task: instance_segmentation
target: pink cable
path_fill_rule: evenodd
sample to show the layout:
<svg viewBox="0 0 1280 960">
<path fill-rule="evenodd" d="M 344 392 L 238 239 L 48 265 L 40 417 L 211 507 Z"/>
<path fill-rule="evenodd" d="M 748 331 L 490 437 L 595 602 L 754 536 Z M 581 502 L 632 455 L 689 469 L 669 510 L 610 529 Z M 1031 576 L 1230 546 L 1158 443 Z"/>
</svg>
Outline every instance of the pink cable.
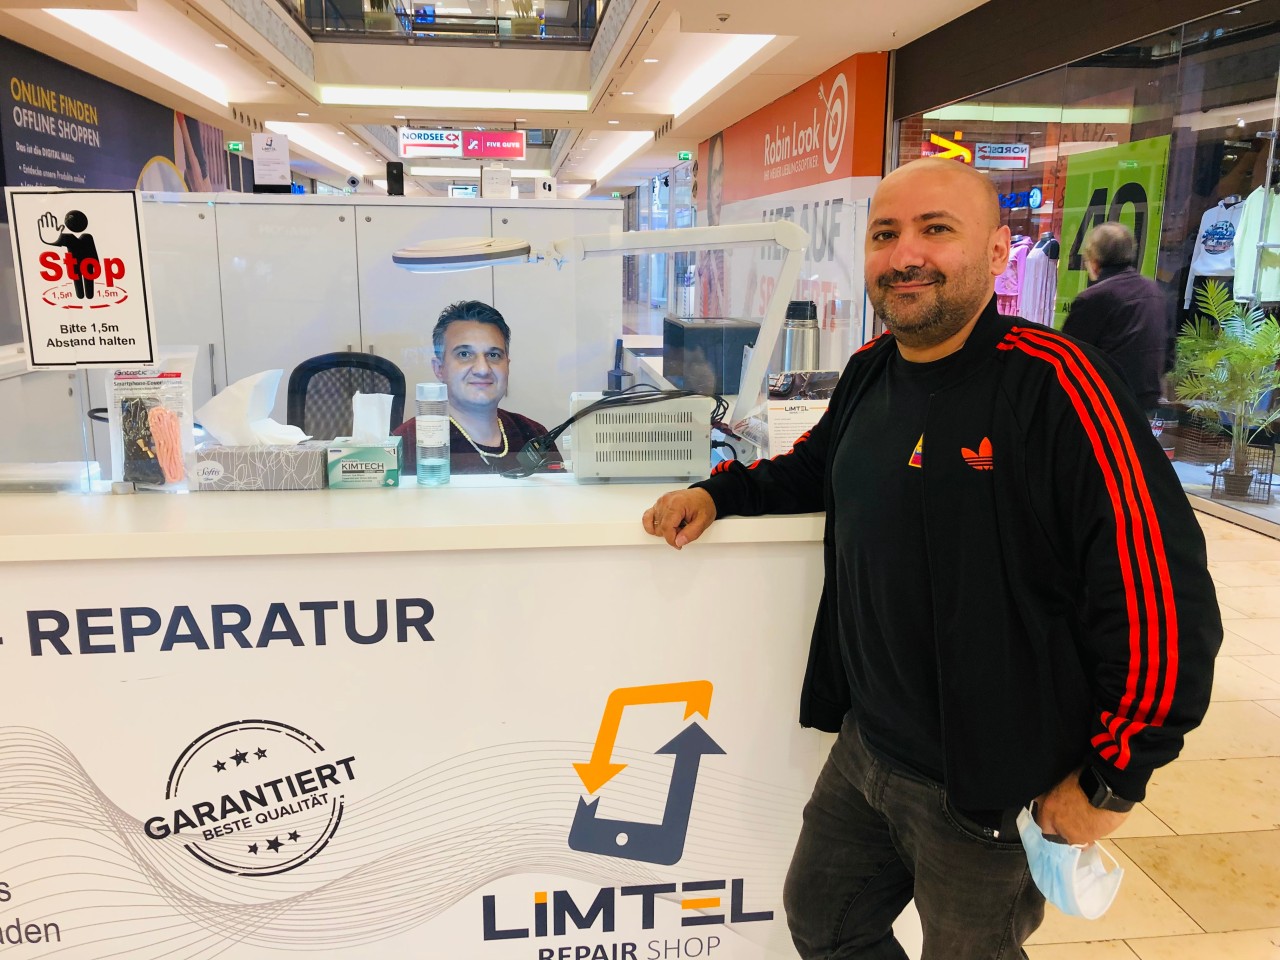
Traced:
<svg viewBox="0 0 1280 960">
<path fill-rule="evenodd" d="M 156 455 L 162 469 L 166 482 L 177 482 L 185 476 L 179 420 L 177 415 L 165 407 L 157 406 L 148 410 L 148 423 L 155 442 Z"/>
</svg>

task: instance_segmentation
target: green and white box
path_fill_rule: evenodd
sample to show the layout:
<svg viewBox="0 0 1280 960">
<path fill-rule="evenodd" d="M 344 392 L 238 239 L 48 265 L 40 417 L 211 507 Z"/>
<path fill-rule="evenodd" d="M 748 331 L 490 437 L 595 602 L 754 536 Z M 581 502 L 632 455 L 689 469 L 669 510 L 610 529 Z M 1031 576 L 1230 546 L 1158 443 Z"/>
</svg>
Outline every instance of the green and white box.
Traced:
<svg viewBox="0 0 1280 960">
<path fill-rule="evenodd" d="M 335 438 L 328 446 L 328 479 L 330 489 L 341 489 L 395 487 L 399 485 L 399 458 L 402 437 L 394 436 L 377 445 L 357 445 L 348 437 Z"/>
</svg>

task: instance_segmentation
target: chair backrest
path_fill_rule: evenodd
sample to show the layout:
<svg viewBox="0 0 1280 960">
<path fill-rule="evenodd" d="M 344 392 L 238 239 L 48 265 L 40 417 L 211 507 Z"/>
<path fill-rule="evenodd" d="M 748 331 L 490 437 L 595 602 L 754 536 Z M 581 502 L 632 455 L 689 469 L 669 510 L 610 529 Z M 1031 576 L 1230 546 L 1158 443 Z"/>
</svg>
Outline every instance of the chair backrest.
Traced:
<svg viewBox="0 0 1280 960">
<path fill-rule="evenodd" d="M 325 440 L 352 435 L 352 397 L 357 393 L 388 393 L 393 397 L 390 421 L 386 426 L 388 432 L 403 421 L 406 388 L 404 375 L 395 363 L 378 355 L 356 352 L 335 352 L 314 357 L 300 363 L 290 374 L 287 398 L 287 421 L 315 438 Z"/>
</svg>

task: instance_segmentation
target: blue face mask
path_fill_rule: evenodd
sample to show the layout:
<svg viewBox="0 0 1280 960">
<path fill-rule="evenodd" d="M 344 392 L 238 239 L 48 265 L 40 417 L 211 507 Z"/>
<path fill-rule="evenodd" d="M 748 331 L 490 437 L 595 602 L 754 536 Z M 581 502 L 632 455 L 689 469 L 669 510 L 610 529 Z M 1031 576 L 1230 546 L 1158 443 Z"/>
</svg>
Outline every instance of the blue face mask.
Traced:
<svg viewBox="0 0 1280 960">
<path fill-rule="evenodd" d="M 1102 917 L 1117 895 L 1124 871 L 1110 854 L 1097 843 L 1081 846 L 1047 839 L 1035 821 L 1031 812 L 1024 808 L 1017 818 L 1017 824 L 1034 882 L 1046 899 L 1067 914 L 1092 919 Z M 1113 866 L 1109 870 L 1102 858 L 1104 854 Z"/>
</svg>

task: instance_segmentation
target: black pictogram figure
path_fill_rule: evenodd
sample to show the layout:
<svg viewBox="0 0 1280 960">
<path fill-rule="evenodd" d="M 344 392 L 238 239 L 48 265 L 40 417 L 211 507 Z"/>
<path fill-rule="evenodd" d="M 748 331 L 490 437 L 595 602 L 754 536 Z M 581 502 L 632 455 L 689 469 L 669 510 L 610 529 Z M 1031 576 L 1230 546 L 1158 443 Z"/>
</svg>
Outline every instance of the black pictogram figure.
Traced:
<svg viewBox="0 0 1280 960">
<path fill-rule="evenodd" d="M 47 245 L 64 247 L 72 257 L 68 262 L 68 273 L 73 280 L 77 298 L 83 300 L 92 299 L 94 295 L 94 280 L 83 275 L 77 265 L 90 261 L 96 265 L 101 263 L 93 236 L 87 232 L 88 217 L 78 209 L 66 212 L 63 223 L 59 224 L 55 215 L 47 212 L 39 218 L 38 227 L 42 242 Z"/>
</svg>

